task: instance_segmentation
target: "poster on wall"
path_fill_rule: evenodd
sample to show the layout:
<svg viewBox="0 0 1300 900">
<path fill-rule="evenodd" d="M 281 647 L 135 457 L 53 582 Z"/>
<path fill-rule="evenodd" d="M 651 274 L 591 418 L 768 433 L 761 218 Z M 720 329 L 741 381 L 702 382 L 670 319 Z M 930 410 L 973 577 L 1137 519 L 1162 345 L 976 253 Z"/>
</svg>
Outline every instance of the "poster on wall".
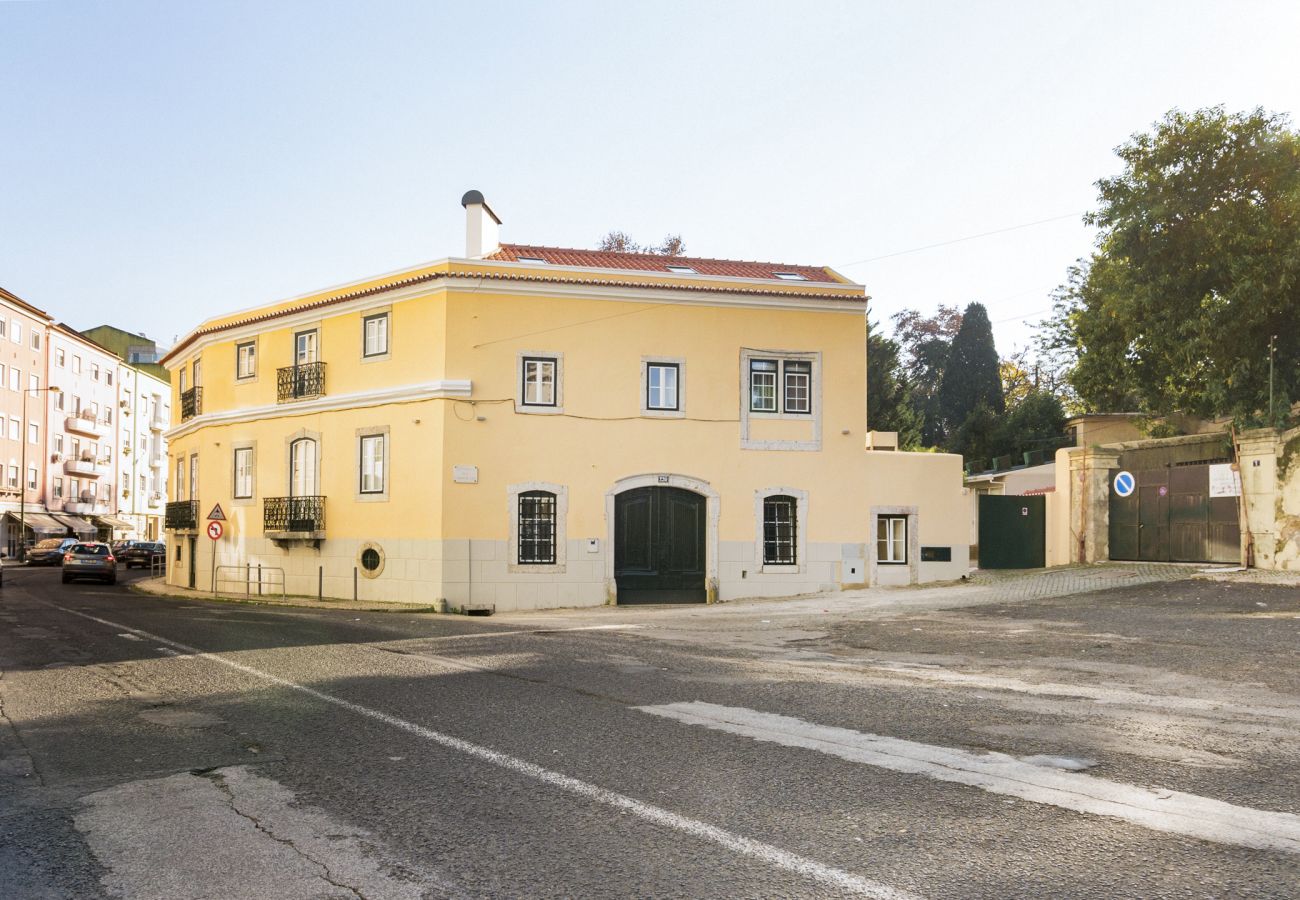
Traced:
<svg viewBox="0 0 1300 900">
<path fill-rule="evenodd" d="M 1239 472 L 1235 471 L 1231 463 L 1209 465 L 1209 494 L 1210 498 L 1219 497 L 1240 497 L 1242 492 Z"/>
</svg>

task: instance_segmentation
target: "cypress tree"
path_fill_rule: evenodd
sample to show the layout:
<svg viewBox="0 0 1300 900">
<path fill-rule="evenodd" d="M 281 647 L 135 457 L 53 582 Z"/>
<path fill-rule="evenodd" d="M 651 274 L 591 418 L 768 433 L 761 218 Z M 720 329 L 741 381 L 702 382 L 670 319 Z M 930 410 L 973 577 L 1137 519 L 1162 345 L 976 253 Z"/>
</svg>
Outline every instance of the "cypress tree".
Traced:
<svg viewBox="0 0 1300 900">
<path fill-rule="evenodd" d="M 939 407 L 948 435 L 954 435 L 981 404 L 994 414 L 1000 415 L 1006 412 L 999 371 L 999 361 L 987 312 L 982 304 L 975 302 L 968 305 L 963 315 L 961 327 L 952 342 L 939 390 Z"/>
</svg>

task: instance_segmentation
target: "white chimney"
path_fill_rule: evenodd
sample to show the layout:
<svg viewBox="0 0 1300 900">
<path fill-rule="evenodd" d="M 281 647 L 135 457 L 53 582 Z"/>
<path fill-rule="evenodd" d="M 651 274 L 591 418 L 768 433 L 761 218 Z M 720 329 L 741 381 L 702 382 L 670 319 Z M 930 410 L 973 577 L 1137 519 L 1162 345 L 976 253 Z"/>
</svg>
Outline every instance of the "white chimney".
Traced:
<svg viewBox="0 0 1300 900">
<path fill-rule="evenodd" d="M 487 204 L 482 193 L 476 190 L 470 190 L 462 196 L 462 205 L 466 210 L 466 257 L 471 259 L 489 256 L 499 248 L 499 230 L 500 220 Z"/>
</svg>

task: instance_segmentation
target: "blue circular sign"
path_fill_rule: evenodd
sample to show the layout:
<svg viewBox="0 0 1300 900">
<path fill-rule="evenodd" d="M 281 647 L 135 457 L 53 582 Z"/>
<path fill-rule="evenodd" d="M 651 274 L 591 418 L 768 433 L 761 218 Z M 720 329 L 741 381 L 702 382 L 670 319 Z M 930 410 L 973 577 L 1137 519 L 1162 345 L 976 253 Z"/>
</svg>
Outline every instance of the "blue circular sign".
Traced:
<svg viewBox="0 0 1300 900">
<path fill-rule="evenodd" d="M 1135 489 L 1136 485 L 1135 479 L 1133 475 L 1127 471 L 1121 471 L 1115 477 L 1113 484 L 1114 491 L 1120 498 L 1126 498 L 1130 496 Z"/>
</svg>

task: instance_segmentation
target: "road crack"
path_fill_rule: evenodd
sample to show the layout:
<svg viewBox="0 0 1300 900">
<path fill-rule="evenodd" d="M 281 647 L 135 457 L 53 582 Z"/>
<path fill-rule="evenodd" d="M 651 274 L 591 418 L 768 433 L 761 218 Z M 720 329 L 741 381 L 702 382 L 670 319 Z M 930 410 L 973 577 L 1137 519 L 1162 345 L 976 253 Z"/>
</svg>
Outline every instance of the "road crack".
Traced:
<svg viewBox="0 0 1300 900">
<path fill-rule="evenodd" d="M 219 769 L 196 771 L 194 774 L 209 780 L 221 791 L 232 811 L 252 824 L 256 830 L 274 841 L 287 847 L 304 860 L 320 869 L 324 880 L 334 886 L 350 893 L 359 900 L 369 899 L 357 888 L 337 880 L 326 863 L 315 858 L 301 848 L 290 838 L 282 837 L 263 824 L 259 817 L 240 808 L 235 792 Z"/>
<path fill-rule="evenodd" d="M 35 756 L 26 742 L 18 726 L 8 714 L 5 705 L 5 697 L 6 693 L 3 682 L 6 673 L 0 670 L 0 717 L 8 726 L 27 761 L 28 765 L 41 787 L 45 787 L 46 783 L 42 772 L 37 764 Z"/>
</svg>

